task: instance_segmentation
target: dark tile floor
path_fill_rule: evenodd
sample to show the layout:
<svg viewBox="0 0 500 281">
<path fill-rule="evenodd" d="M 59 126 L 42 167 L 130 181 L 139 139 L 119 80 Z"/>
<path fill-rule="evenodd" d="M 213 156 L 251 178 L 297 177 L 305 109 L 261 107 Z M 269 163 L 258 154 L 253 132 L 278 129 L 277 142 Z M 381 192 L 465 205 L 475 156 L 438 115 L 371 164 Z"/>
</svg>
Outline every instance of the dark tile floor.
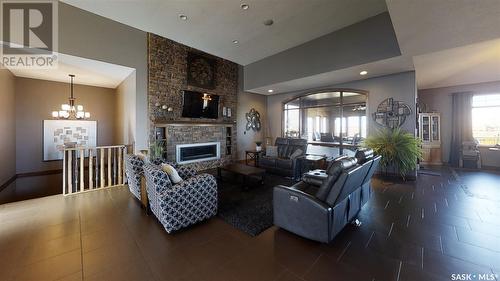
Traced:
<svg viewBox="0 0 500 281">
<path fill-rule="evenodd" d="M 0 280 L 270 280 L 367 280 L 452 280 L 452 274 L 474 274 L 479 281 L 479 274 L 487 274 L 495 280 L 500 267 L 500 174 L 483 172 L 450 171 L 443 169 L 440 176 L 421 175 L 417 182 L 395 183 L 380 179 L 374 180 L 374 196 L 361 212 L 362 227 L 347 227 L 332 244 L 328 245 L 306 240 L 280 229 L 273 227 L 252 238 L 216 218 L 169 236 L 152 216 L 146 216 L 125 186 L 68 197 L 60 195 L 0 205 Z"/>
<path fill-rule="evenodd" d="M 62 180 L 62 173 L 57 173 L 55 174 L 51 174 L 38 176 L 22 177 L 18 178 L 0 192 L 0 204 L 8 203 L 31 199 L 54 195 L 61 194 L 62 190 L 61 184 Z"/>
</svg>

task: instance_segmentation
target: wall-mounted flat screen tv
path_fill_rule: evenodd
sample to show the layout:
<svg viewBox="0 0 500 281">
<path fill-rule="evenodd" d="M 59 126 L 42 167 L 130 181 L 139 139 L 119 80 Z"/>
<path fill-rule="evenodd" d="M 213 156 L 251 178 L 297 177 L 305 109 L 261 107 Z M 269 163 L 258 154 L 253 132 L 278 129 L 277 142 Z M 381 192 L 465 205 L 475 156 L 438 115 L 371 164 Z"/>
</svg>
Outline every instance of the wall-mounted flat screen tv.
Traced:
<svg viewBox="0 0 500 281">
<path fill-rule="evenodd" d="M 219 100 L 219 96 L 215 95 L 192 91 L 183 91 L 183 104 L 182 117 L 193 118 L 218 119 Z"/>
</svg>

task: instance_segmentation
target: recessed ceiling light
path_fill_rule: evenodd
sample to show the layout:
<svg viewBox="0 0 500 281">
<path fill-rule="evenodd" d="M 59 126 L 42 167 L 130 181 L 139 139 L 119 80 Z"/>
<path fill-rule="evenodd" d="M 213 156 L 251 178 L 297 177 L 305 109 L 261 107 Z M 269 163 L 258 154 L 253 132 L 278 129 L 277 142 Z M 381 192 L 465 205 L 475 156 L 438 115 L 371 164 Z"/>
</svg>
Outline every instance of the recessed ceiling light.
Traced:
<svg viewBox="0 0 500 281">
<path fill-rule="evenodd" d="M 243 3 L 243 5 L 242 3 L 240 7 L 242 8 L 240 9 L 247 10 L 249 9 L 249 5 L 245 3 Z"/>
<path fill-rule="evenodd" d="M 179 17 L 180 19 L 186 21 L 188 18 L 186 15 L 182 14 L 180 14 Z"/>
<path fill-rule="evenodd" d="M 275 91 L 273 89 L 269 89 L 268 92 L 269 93 L 273 93 Z"/>
<path fill-rule="evenodd" d="M 237 40 L 233 40 L 232 43 L 234 44 L 238 44 L 240 42 Z"/>
<path fill-rule="evenodd" d="M 368 72 L 364 70 L 360 72 L 360 75 L 364 75 L 368 74 Z"/>
<path fill-rule="evenodd" d="M 273 25 L 274 21 L 271 19 L 267 19 L 269 20 L 265 20 L 263 23 L 264 25 L 269 26 Z"/>
</svg>

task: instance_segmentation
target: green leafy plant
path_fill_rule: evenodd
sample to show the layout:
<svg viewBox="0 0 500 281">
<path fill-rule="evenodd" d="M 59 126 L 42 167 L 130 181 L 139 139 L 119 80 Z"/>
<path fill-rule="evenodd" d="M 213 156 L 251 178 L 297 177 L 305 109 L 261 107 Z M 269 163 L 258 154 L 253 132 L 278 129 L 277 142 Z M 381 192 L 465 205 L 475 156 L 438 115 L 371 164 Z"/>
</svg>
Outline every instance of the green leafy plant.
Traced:
<svg viewBox="0 0 500 281">
<path fill-rule="evenodd" d="M 164 146 L 162 141 L 157 141 L 159 140 L 152 142 L 150 145 L 150 159 L 154 159 L 163 158 L 164 150 Z"/>
<path fill-rule="evenodd" d="M 362 144 L 364 147 L 368 147 L 374 150 L 375 153 L 382 156 L 380 163 L 381 167 L 386 169 L 386 174 L 388 166 L 393 166 L 404 180 L 407 174 L 407 173 L 417 168 L 417 159 L 421 159 L 422 155 L 421 144 L 421 140 L 415 137 L 411 134 L 404 131 L 399 128 L 393 129 L 383 129 L 373 135 L 368 137 Z"/>
</svg>

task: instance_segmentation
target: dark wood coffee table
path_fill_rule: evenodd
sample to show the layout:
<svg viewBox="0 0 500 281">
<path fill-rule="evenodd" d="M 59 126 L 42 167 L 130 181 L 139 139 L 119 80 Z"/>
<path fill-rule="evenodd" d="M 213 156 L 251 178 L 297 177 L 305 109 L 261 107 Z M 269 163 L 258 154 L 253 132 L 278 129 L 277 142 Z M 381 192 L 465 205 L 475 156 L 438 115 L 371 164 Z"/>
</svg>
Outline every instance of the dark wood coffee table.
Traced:
<svg viewBox="0 0 500 281">
<path fill-rule="evenodd" d="M 222 174 L 221 176 L 222 170 L 223 170 L 243 177 L 243 187 L 246 188 L 245 184 L 246 184 L 248 177 L 256 177 L 260 178 L 261 185 L 262 184 L 264 184 L 265 169 L 250 166 L 242 164 L 238 164 L 236 163 L 234 164 L 230 164 L 218 167 L 218 178 L 221 182 L 222 180 Z"/>
</svg>

